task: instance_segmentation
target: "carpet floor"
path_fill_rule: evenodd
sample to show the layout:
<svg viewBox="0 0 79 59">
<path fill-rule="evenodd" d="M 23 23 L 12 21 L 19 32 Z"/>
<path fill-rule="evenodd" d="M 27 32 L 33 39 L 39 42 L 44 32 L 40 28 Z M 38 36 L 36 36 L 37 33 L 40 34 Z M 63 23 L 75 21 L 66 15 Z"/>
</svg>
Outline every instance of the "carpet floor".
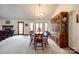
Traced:
<svg viewBox="0 0 79 59">
<path fill-rule="evenodd" d="M 28 36 L 17 35 L 12 37 L 7 38 L 4 40 L 0 42 L 0 54 L 75 54 L 75 52 L 68 48 L 63 48 L 65 49 L 60 48 L 54 41 L 49 38 L 48 40 L 49 44 L 46 48 L 45 47 L 43 51 L 41 48 L 42 47 L 37 47 L 37 48 L 36 52 L 34 48 L 31 44 L 31 46 L 29 46 L 30 41 L 30 37 Z"/>
</svg>

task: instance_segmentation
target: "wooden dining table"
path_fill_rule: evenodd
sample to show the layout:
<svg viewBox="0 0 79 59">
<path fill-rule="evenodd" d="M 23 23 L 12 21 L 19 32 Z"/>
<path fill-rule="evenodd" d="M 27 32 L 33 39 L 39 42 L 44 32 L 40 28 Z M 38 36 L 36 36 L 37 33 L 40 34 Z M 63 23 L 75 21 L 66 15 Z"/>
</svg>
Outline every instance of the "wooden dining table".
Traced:
<svg viewBox="0 0 79 59">
<path fill-rule="evenodd" d="M 34 46 L 36 51 L 37 45 L 38 43 L 42 43 L 41 44 L 42 49 L 44 49 L 44 45 L 46 47 L 47 42 L 48 44 L 48 40 L 45 40 L 45 36 L 44 33 L 35 33 Z"/>
</svg>

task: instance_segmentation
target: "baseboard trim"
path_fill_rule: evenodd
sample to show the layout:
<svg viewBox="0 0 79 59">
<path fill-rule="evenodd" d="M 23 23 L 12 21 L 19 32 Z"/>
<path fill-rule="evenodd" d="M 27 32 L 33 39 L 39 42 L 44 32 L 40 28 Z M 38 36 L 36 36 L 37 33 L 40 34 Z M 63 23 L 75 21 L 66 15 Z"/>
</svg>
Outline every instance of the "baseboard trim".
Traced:
<svg viewBox="0 0 79 59">
<path fill-rule="evenodd" d="M 28 34 L 21 34 L 24 35 L 30 35 Z M 20 35 L 18 34 L 13 34 L 16 35 Z"/>
<path fill-rule="evenodd" d="M 68 46 L 68 47 L 76 53 L 79 54 L 79 52 L 74 50 L 74 49 Z"/>
</svg>

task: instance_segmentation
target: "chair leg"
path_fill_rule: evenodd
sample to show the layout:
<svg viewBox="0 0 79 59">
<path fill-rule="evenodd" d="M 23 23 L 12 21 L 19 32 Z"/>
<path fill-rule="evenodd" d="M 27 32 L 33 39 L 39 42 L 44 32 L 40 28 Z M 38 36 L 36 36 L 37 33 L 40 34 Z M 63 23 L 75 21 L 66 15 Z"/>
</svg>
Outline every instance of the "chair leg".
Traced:
<svg viewBox="0 0 79 59">
<path fill-rule="evenodd" d="M 35 48 L 35 44 L 34 42 L 34 46 Z"/>
<path fill-rule="evenodd" d="M 37 43 L 34 43 L 34 47 L 36 51 Z"/>
<path fill-rule="evenodd" d="M 44 49 L 43 42 L 42 44 L 41 42 L 42 48 L 43 51 Z"/>
<path fill-rule="evenodd" d="M 46 48 L 46 43 L 44 43 L 45 45 Z"/>
<path fill-rule="evenodd" d="M 48 42 L 48 40 L 46 40 L 46 44 L 49 45 Z"/>
<path fill-rule="evenodd" d="M 47 45 L 49 45 L 48 41 L 47 40 Z"/>
<path fill-rule="evenodd" d="M 31 39 L 29 46 L 30 44 L 31 46 L 31 44 L 33 40 Z"/>
</svg>

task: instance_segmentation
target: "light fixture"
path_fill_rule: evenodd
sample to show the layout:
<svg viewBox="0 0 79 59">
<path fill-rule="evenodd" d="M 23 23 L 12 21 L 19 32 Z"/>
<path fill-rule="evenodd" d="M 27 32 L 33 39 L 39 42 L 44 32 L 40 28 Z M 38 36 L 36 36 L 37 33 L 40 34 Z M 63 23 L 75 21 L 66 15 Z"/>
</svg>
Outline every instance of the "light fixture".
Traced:
<svg viewBox="0 0 79 59">
<path fill-rule="evenodd" d="M 43 16 L 43 14 L 41 8 L 41 4 L 38 4 L 36 9 L 35 18 L 41 19 Z"/>
</svg>

